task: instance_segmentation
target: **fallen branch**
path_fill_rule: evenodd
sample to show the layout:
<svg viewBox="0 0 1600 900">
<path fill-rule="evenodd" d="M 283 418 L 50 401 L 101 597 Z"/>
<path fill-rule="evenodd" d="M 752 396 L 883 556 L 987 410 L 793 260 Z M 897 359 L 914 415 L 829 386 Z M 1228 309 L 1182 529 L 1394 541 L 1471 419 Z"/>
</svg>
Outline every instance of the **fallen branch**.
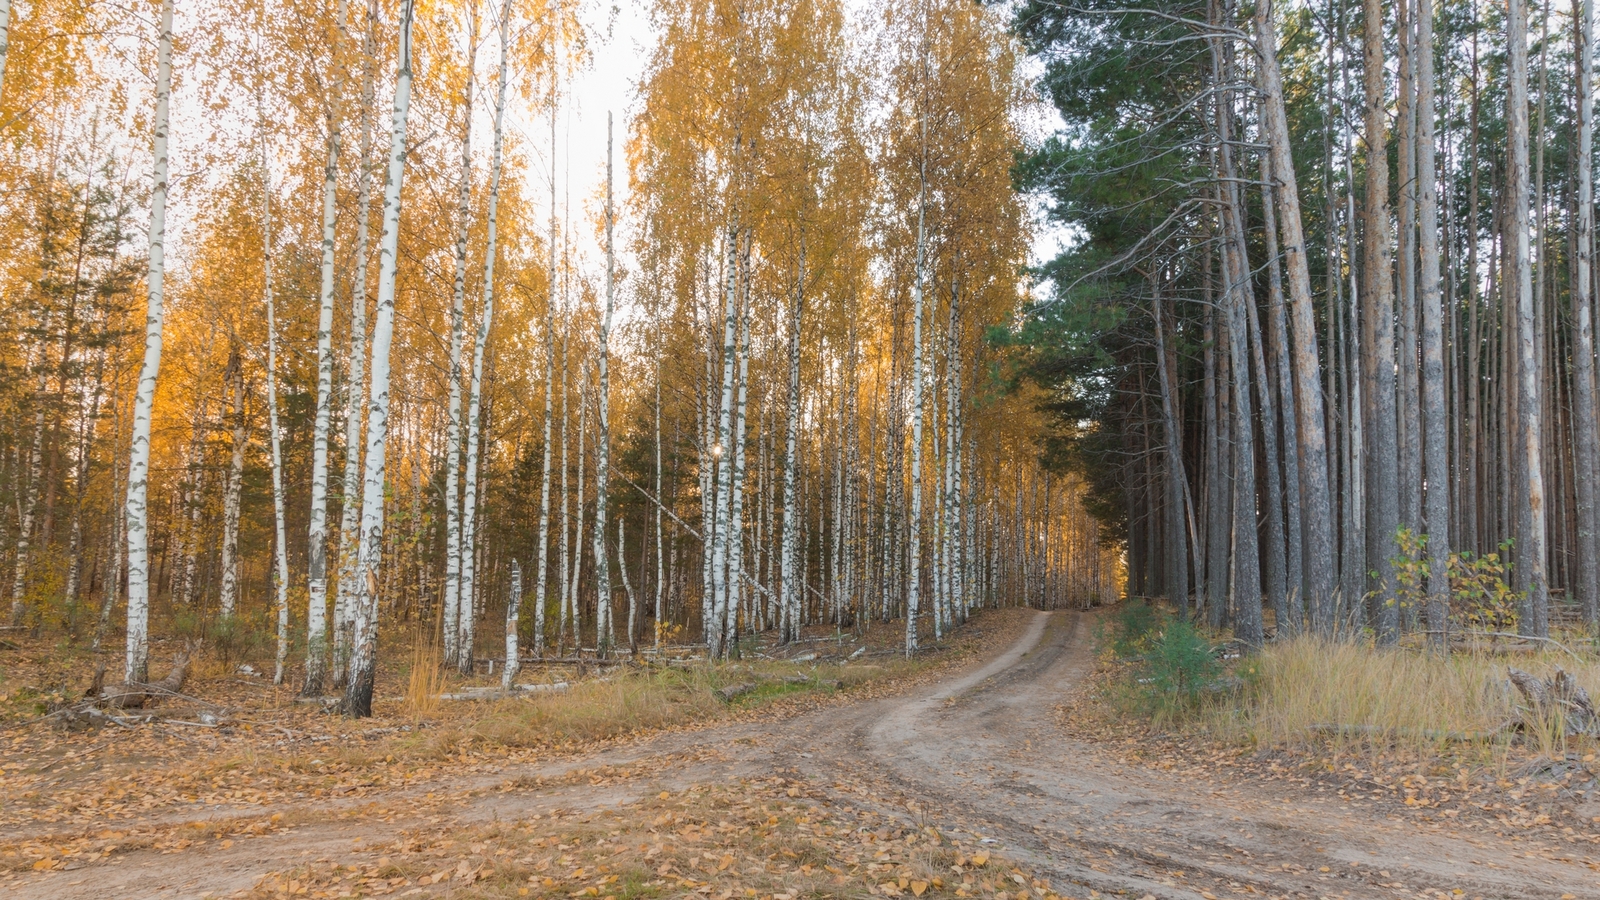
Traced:
<svg viewBox="0 0 1600 900">
<path fill-rule="evenodd" d="M 1582 657 L 1561 643 L 1549 638 L 1498 631 L 1466 631 L 1456 630 L 1448 631 L 1428 630 L 1421 633 L 1428 635 L 1454 635 L 1484 637 L 1500 637 L 1547 643 L 1565 652 L 1581 664 L 1586 662 Z"/>
<path fill-rule="evenodd" d="M 747 682 L 729 686 L 722 688 L 717 692 L 720 698 L 725 702 L 729 702 L 738 697 L 756 690 L 756 684 Z"/>
</svg>

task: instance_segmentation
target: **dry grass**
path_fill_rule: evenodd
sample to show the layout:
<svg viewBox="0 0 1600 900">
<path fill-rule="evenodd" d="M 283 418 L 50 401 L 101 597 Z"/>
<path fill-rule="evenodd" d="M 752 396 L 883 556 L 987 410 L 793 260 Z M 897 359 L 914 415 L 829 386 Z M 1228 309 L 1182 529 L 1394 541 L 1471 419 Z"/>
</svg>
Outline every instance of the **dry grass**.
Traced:
<svg viewBox="0 0 1600 900">
<path fill-rule="evenodd" d="M 1600 661 L 1591 656 L 1583 662 L 1552 648 L 1513 653 L 1494 653 L 1482 649 L 1453 652 L 1448 658 L 1408 649 L 1380 649 L 1364 644 L 1303 639 L 1269 646 L 1257 658 L 1245 662 L 1246 702 L 1204 712 L 1204 722 L 1215 730 L 1266 745 L 1285 745 L 1330 739 L 1350 744 L 1372 743 L 1376 740 L 1420 748 L 1450 744 L 1502 753 L 1512 736 L 1501 727 L 1516 716 L 1519 698 L 1507 679 L 1508 665 L 1548 678 L 1559 666 L 1573 675 L 1594 696 L 1600 696 Z M 1526 736 L 1529 747 L 1549 757 L 1566 750 L 1554 729 Z"/>
<path fill-rule="evenodd" d="M 520 748 L 566 747 L 685 726 L 705 724 L 749 713 L 775 704 L 805 704 L 822 702 L 842 691 L 853 691 L 912 677 L 945 660 L 936 658 L 892 659 L 876 664 L 837 664 L 807 665 L 778 660 L 719 665 L 651 666 L 618 670 L 610 675 L 578 681 L 565 690 L 537 693 L 480 703 L 452 704 L 435 715 L 434 724 L 412 749 L 446 755 L 480 745 Z M 718 694 L 723 688 L 741 684 L 755 684 L 755 689 L 727 702 Z"/>
<path fill-rule="evenodd" d="M 431 717 L 436 713 L 441 702 L 440 696 L 444 691 L 446 680 L 441 661 L 441 651 L 429 633 L 419 630 L 413 638 L 403 704 L 407 715 L 416 721 Z"/>
</svg>

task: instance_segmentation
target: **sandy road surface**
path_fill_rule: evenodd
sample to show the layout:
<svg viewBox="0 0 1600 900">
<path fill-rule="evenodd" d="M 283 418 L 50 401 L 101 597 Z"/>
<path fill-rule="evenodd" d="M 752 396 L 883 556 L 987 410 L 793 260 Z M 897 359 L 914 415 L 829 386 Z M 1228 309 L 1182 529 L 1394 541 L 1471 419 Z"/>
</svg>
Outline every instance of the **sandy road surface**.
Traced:
<svg viewBox="0 0 1600 900">
<path fill-rule="evenodd" d="M 1055 709 L 1093 668 L 1088 626 L 1076 612 L 1034 613 L 1011 644 L 980 665 L 904 696 L 824 709 L 783 721 L 676 734 L 561 764 L 482 771 L 429 784 L 432 800 L 416 792 L 362 797 L 360 804 L 391 809 L 390 822 L 326 814 L 327 806 L 268 809 L 305 822 L 290 830 L 168 854 L 139 850 L 73 871 L 46 873 L 0 887 L 0 894 L 64 900 L 222 895 L 251 886 L 260 875 L 320 857 L 357 858 L 402 827 L 514 819 L 541 811 L 623 805 L 661 790 L 781 772 L 810 778 L 821 791 L 857 806 L 872 805 L 954 832 L 981 837 L 1067 894 L 1116 891 L 1137 898 L 1265 897 L 1389 898 L 1431 896 L 1600 900 L 1600 861 L 1582 855 L 1564 859 L 1525 855 L 1528 847 L 1462 823 L 1457 831 L 1437 830 L 1381 811 L 1225 775 L 1204 782 L 1126 764 L 1097 747 L 1071 741 L 1057 724 Z M 560 781 L 565 772 L 598 765 L 630 766 L 638 774 L 600 787 Z M 527 776 L 543 776 L 550 784 L 528 788 Z M 524 786 L 509 791 L 501 786 L 518 777 Z"/>
</svg>

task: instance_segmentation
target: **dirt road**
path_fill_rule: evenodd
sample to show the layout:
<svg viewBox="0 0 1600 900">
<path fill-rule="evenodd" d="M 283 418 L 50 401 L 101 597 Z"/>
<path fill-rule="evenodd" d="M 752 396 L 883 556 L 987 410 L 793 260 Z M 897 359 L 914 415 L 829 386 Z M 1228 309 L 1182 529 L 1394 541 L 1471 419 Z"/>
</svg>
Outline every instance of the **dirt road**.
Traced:
<svg viewBox="0 0 1600 900">
<path fill-rule="evenodd" d="M 1108 750 L 1068 738 L 1055 710 L 1093 668 L 1089 626 L 1074 612 L 1026 616 L 1014 642 L 978 667 L 901 697 L 821 710 L 785 721 L 676 734 L 557 765 L 484 771 L 428 785 L 429 793 L 363 797 L 360 804 L 385 816 L 330 816 L 325 806 L 277 810 L 298 826 L 256 837 L 169 855 L 139 850 L 73 871 L 44 873 L 0 887 L 22 898 L 217 897 L 250 886 L 263 874 L 311 859 L 357 855 L 411 822 L 466 824 L 514 819 L 557 808 L 580 809 L 627 804 L 660 791 L 776 773 L 803 776 L 839 802 L 891 811 L 949 833 L 983 840 L 1071 896 L 1112 891 L 1137 898 L 1306 897 L 1394 898 L 1409 897 L 1600 899 L 1600 863 L 1577 845 L 1508 840 L 1464 821 L 1454 831 L 1368 807 L 1222 773 L 1203 781 L 1123 763 Z M 564 774 L 600 765 L 630 769 L 600 788 Z"/>
</svg>

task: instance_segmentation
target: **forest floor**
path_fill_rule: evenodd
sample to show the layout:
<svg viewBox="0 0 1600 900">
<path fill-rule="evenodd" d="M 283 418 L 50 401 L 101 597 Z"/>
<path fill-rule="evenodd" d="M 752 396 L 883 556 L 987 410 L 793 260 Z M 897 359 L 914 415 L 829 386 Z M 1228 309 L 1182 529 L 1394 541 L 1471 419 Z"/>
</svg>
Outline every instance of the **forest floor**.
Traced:
<svg viewBox="0 0 1600 900">
<path fill-rule="evenodd" d="M 1086 726 L 1074 708 L 1093 701 L 1095 613 L 1008 611 L 982 613 L 944 660 L 850 690 L 775 700 L 695 727 L 532 752 L 462 740 L 459 752 L 384 762 L 348 751 L 332 772 L 297 752 L 301 790 L 291 792 L 263 774 L 275 750 L 233 754 L 235 768 L 219 772 L 198 744 L 193 764 L 156 754 L 108 795 L 89 797 L 96 767 L 63 780 L 83 793 L 59 802 L 39 759 L 11 750 L 4 758 L 7 797 L 16 778 L 33 778 L 35 798 L 0 815 L 0 893 L 41 898 L 356 896 L 473 897 L 756 897 L 795 900 L 800 897 L 1170 898 L 1281 897 L 1600 898 L 1600 835 L 1567 819 L 1508 823 L 1486 810 L 1408 806 L 1396 792 L 1329 779 L 1282 777 L 1126 732 Z M 208 775 L 174 795 L 140 791 L 140 782 L 182 777 L 184 768 Z M 114 730 L 82 736 L 72 758 L 117 752 Z M 399 745 L 411 738 L 391 734 L 369 739 Z"/>
</svg>

